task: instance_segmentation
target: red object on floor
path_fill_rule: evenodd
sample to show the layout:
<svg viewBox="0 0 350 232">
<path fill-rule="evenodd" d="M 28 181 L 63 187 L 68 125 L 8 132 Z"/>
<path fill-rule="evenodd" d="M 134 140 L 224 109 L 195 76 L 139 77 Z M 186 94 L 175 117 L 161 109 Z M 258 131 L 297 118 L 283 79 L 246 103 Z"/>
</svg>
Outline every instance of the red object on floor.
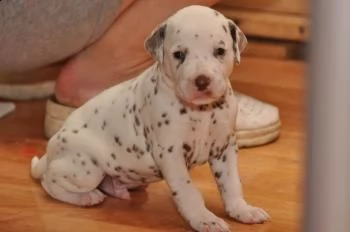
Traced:
<svg viewBox="0 0 350 232">
<path fill-rule="evenodd" d="M 32 157 L 39 154 L 40 153 L 40 149 L 35 145 L 31 144 L 26 144 L 22 151 L 24 155 L 24 156 L 28 157 Z"/>
</svg>

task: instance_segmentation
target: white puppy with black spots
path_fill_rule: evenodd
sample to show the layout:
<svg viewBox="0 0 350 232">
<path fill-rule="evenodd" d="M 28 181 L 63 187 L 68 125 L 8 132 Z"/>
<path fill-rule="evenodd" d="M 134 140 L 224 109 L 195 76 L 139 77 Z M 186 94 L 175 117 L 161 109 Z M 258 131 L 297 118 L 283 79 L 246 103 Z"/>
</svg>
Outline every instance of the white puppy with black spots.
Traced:
<svg viewBox="0 0 350 232">
<path fill-rule="evenodd" d="M 103 201 L 106 194 L 125 199 L 130 197 L 128 190 L 145 186 L 150 183 L 164 179 L 168 184 L 179 212 L 195 231 L 229 231 L 229 226 L 221 219 L 208 210 L 200 193 L 191 180 L 189 169 L 209 162 L 227 212 L 230 217 L 244 223 L 260 223 L 268 220 L 269 216 L 265 211 L 247 204 L 243 197 L 237 165 L 237 149 L 234 129 L 237 110 L 237 102 L 229 81 L 234 64 L 240 62 L 240 55 L 247 43 L 246 38 L 236 24 L 219 13 L 209 8 L 201 6 L 190 6 L 180 10 L 156 28 L 145 41 L 145 48 L 156 61 L 153 65 L 136 78 L 108 89 L 92 99 L 71 114 L 61 129 L 48 143 L 46 154 L 40 160 L 35 156 L 32 161 L 32 177 L 41 179 L 42 186 L 50 196 L 61 201 L 81 206 L 95 205 Z"/>
</svg>

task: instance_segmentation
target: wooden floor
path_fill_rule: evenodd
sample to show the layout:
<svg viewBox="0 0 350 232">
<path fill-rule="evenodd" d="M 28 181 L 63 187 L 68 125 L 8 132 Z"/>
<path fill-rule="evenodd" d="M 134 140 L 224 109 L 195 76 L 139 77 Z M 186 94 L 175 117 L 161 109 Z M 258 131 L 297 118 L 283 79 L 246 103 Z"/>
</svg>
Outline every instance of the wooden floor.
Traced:
<svg viewBox="0 0 350 232">
<path fill-rule="evenodd" d="M 66 232 L 79 231 L 90 232 L 101 231 L 105 232 L 126 231 L 144 232 L 149 231 L 189 231 L 189 227 L 176 212 L 168 190 L 164 182 L 151 185 L 146 192 L 133 192 L 131 202 L 109 198 L 100 206 L 92 208 L 80 208 L 64 204 L 51 199 L 46 195 L 38 184 L 29 177 L 30 158 L 35 154 L 42 154 L 45 148 L 46 141 L 43 135 L 44 101 L 31 102 L 19 103 L 16 112 L 0 120 L 0 232 Z M 304 145 L 305 138 L 304 127 L 304 67 L 303 63 L 245 58 L 234 73 L 234 88 L 243 92 L 272 103 L 280 107 L 283 126 L 280 139 L 274 143 L 260 147 L 241 150 L 239 167 L 246 197 L 249 202 L 264 208 L 271 214 L 271 222 L 259 225 L 244 225 L 229 220 L 226 216 L 216 188 L 207 166 L 200 167 L 193 171 L 193 179 L 203 195 L 209 209 L 229 222 L 233 231 L 240 232 L 252 231 L 257 232 L 283 232 L 300 231 L 302 216 L 302 204 Z"/>
</svg>

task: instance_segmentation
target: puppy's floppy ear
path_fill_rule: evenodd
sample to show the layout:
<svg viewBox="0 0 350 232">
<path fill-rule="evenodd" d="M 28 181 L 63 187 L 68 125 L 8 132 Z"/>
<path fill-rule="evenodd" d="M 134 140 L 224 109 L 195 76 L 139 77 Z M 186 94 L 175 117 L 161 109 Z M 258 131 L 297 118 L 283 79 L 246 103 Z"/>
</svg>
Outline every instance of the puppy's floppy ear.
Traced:
<svg viewBox="0 0 350 232">
<path fill-rule="evenodd" d="M 242 31 L 240 29 L 233 21 L 233 20 L 228 19 L 228 24 L 233 41 L 233 47 L 235 59 L 235 61 L 237 65 L 240 64 L 240 54 L 242 53 L 246 46 L 248 42 L 246 37 Z"/>
<path fill-rule="evenodd" d="M 151 34 L 147 37 L 145 41 L 144 46 L 147 52 L 155 59 L 161 62 L 162 63 L 163 62 L 164 54 L 163 46 L 166 33 L 167 25 L 168 24 L 164 23 L 162 24 L 161 24 L 151 32 Z"/>
</svg>

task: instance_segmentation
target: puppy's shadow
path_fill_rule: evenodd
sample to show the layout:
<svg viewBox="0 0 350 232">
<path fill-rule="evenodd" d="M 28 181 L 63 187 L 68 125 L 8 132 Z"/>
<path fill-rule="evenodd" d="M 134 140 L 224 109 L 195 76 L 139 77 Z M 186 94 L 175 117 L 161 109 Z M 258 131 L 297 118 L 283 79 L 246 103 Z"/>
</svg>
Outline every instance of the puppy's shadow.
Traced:
<svg viewBox="0 0 350 232">
<path fill-rule="evenodd" d="M 131 199 L 129 200 L 123 200 L 110 197 L 107 198 L 102 207 L 100 212 L 104 212 L 99 216 L 103 221 L 107 221 L 111 223 L 149 228 L 162 231 L 186 231 L 188 228 L 186 224 L 177 212 L 176 208 L 171 199 L 170 192 L 164 195 L 165 191 L 160 191 L 155 188 L 149 187 L 147 189 L 130 191 Z"/>
</svg>

